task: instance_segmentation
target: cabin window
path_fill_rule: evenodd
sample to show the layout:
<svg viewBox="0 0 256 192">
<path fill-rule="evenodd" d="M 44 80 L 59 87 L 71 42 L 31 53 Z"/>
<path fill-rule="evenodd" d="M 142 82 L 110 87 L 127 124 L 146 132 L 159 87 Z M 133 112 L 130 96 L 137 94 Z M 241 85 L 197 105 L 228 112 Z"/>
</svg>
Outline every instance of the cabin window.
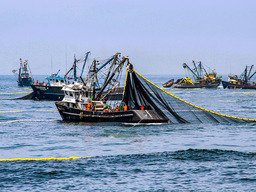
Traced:
<svg viewBox="0 0 256 192">
<path fill-rule="evenodd" d="M 61 80 L 61 83 L 64 83 L 64 80 Z"/>
<path fill-rule="evenodd" d="M 65 91 L 65 95 L 68 95 L 68 92 Z"/>
<path fill-rule="evenodd" d="M 56 82 L 59 82 L 57 79 Z"/>
<path fill-rule="evenodd" d="M 73 95 L 70 91 L 70 96 L 73 97 Z"/>
</svg>

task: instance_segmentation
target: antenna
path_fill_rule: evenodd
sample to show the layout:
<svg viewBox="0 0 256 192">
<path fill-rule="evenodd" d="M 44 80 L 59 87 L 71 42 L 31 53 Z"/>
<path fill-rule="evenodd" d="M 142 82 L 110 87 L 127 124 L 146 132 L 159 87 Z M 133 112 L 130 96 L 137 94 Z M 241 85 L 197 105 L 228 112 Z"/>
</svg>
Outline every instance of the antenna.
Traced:
<svg viewBox="0 0 256 192">
<path fill-rule="evenodd" d="M 51 73 L 53 71 L 52 60 L 52 54 L 51 57 Z"/>
<path fill-rule="evenodd" d="M 67 45 L 65 48 L 65 66 L 66 70 L 64 71 L 67 71 Z"/>
</svg>

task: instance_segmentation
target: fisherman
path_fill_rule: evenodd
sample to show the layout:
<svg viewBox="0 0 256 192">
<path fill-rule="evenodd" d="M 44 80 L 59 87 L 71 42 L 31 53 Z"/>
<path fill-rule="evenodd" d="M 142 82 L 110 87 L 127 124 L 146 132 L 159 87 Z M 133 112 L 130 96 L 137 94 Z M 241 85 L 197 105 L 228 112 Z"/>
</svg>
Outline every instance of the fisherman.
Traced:
<svg viewBox="0 0 256 192">
<path fill-rule="evenodd" d="M 115 112 L 118 112 L 119 110 L 118 105 L 116 105 L 114 109 Z"/>
<path fill-rule="evenodd" d="M 128 110 L 128 106 L 125 104 L 124 103 L 123 110 L 126 111 Z"/>
<path fill-rule="evenodd" d="M 88 102 L 86 105 L 86 110 L 89 111 L 91 110 L 92 106 L 91 102 Z"/>
<path fill-rule="evenodd" d="M 141 105 L 140 108 L 140 110 L 145 110 L 145 106 L 143 105 Z"/>
</svg>

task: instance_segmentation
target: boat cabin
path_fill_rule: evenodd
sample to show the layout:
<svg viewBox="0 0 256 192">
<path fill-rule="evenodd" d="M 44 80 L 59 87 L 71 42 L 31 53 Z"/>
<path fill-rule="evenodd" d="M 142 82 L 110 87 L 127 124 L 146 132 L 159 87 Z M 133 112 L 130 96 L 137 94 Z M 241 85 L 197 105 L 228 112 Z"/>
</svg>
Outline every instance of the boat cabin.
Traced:
<svg viewBox="0 0 256 192">
<path fill-rule="evenodd" d="M 65 79 L 64 77 L 60 77 L 60 76 L 56 74 L 53 74 L 45 79 L 48 81 L 47 85 L 50 86 L 63 86 L 67 83 L 65 83 Z"/>
</svg>

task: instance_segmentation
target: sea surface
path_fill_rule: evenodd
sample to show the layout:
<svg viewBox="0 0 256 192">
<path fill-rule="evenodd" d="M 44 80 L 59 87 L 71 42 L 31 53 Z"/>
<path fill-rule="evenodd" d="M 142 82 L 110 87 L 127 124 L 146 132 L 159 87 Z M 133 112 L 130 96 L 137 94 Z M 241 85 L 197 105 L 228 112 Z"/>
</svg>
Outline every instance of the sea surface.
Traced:
<svg viewBox="0 0 256 192">
<path fill-rule="evenodd" d="M 0 159 L 7 158 L 29 157 L 33 158 L 42 157 L 61 157 L 78 156 L 83 158 L 69 161 L 26 161 L 0 162 L 0 192 L 19 191 L 149 191 L 256 191 L 256 124 L 174 124 L 151 125 L 141 126 L 136 125 L 130 126 L 120 124 L 68 123 L 63 122 L 56 109 L 54 102 L 48 101 L 14 100 L 32 91 L 30 88 L 19 88 L 14 76 L 0 76 Z M 225 90 L 221 88 L 214 90 L 201 89 L 191 90 L 185 90 L 167 89 L 182 98 L 200 106 L 218 111 L 222 113 L 244 117 L 256 118 L 256 90 Z M 148 76 L 149 79 L 160 85 L 172 77 L 166 76 Z M 43 79 L 43 76 L 36 76 L 35 79 Z"/>
</svg>

